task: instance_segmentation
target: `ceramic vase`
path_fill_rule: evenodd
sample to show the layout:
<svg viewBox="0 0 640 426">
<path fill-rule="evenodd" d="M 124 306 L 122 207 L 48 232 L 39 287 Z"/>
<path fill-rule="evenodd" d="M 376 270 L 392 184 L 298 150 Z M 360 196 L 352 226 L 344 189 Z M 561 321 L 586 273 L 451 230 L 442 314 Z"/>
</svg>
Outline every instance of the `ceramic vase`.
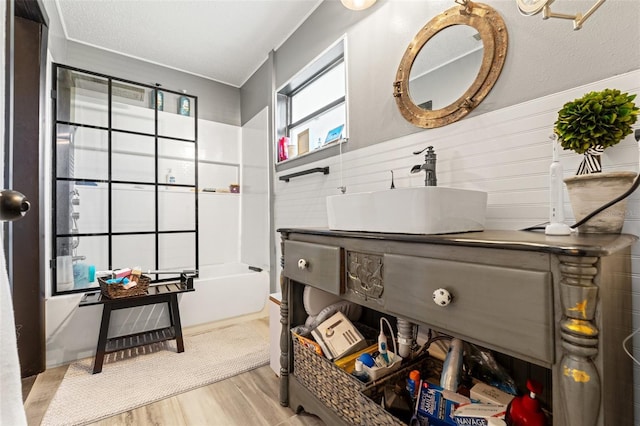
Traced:
<svg viewBox="0 0 640 426">
<path fill-rule="evenodd" d="M 598 208 L 626 192 L 632 185 L 637 174 L 633 172 L 610 172 L 606 173 L 596 173 L 573 176 L 564 179 L 568 191 L 576 223 Z M 617 203 L 596 215 L 578 228 L 578 233 L 621 233 L 626 213 L 627 198 Z"/>
</svg>

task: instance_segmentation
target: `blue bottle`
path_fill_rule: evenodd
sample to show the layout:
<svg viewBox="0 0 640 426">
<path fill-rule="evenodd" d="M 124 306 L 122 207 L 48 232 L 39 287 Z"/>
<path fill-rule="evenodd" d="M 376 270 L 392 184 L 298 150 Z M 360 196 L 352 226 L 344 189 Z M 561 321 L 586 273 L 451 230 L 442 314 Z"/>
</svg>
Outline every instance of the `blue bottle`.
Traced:
<svg viewBox="0 0 640 426">
<path fill-rule="evenodd" d="M 164 97 L 164 93 L 158 90 L 156 92 L 156 96 L 151 96 L 151 103 L 150 108 L 153 108 L 152 109 L 156 107 L 156 101 L 157 103 L 157 110 L 159 111 L 163 111 Z"/>
<path fill-rule="evenodd" d="M 181 96 L 179 99 L 178 107 L 178 111 L 180 115 L 186 116 L 190 116 L 190 98 L 186 96 Z"/>
<path fill-rule="evenodd" d="M 354 370 L 352 374 L 355 377 L 359 380 L 365 383 L 369 381 L 370 379 L 368 373 L 364 370 L 363 366 L 363 362 L 361 360 L 357 359 L 355 362 Z"/>
</svg>

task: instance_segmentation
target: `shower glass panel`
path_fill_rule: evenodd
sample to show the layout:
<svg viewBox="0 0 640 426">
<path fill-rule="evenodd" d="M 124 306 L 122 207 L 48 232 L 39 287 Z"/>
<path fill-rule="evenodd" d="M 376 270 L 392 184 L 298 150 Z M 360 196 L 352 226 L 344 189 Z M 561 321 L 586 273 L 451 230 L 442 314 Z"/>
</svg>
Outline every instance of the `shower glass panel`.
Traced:
<svg viewBox="0 0 640 426">
<path fill-rule="evenodd" d="M 113 246 L 113 263 L 116 268 L 121 267 L 132 267 L 139 266 L 143 271 L 154 270 L 156 263 L 156 259 L 155 255 L 156 251 L 155 234 L 146 234 L 142 235 L 114 235 L 112 240 Z"/>
<path fill-rule="evenodd" d="M 196 232 L 191 233 L 181 233 L 159 234 L 159 269 L 169 271 L 181 271 L 187 269 L 195 269 L 195 262 Z"/>
<path fill-rule="evenodd" d="M 151 134 L 155 134 L 155 111 L 153 103 L 153 93 L 156 91 L 152 88 L 135 85 L 127 82 L 122 82 L 114 79 L 112 89 L 112 128 L 115 130 L 123 130 Z"/>
<path fill-rule="evenodd" d="M 56 246 L 59 247 L 58 254 L 56 261 L 57 287 L 57 292 L 88 289 L 99 287 L 97 280 L 89 271 L 89 266 L 93 266 L 95 271 L 108 269 L 108 257 L 109 249 L 108 236 L 92 236 L 60 237 L 56 238 Z"/>
<path fill-rule="evenodd" d="M 155 203 L 155 185 L 129 184 L 112 184 L 112 232 L 116 233 L 127 232 L 155 232 L 155 209 L 152 207 Z"/>
<path fill-rule="evenodd" d="M 60 178 L 70 178 L 104 180 L 108 179 L 108 132 L 104 130 L 63 124 L 57 124 L 56 129 L 56 175 Z"/>
<path fill-rule="evenodd" d="M 108 188 L 106 183 L 94 183 L 58 181 L 56 191 L 57 198 L 56 203 L 57 209 L 56 222 L 57 234 L 92 234 L 108 232 Z"/>
<path fill-rule="evenodd" d="M 158 135 L 162 137 L 178 138 L 184 140 L 195 140 L 195 122 L 197 115 L 197 100 L 195 97 L 160 91 L 163 95 L 163 109 L 158 111 Z"/>
<path fill-rule="evenodd" d="M 190 188 L 174 187 L 167 187 L 161 186 L 158 191 L 158 227 L 159 231 L 195 230 L 196 223 L 195 210 L 195 199 Z"/>
<path fill-rule="evenodd" d="M 54 125 L 52 178 L 54 182 L 52 193 L 53 217 L 53 266 L 52 295 L 85 291 L 96 287 L 96 281 L 88 281 L 86 271 L 100 271 L 139 266 L 146 270 L 157 270 L 163 268 L 198 269 L 198 230 L 197 97 L 166 89 L 65 66 L 54 63 L 52 87 L 55 100 L 52 109 Z M 177 278 L 153 274 L 154 281 L 167 281 Z"/>
<path fill-rule="evenodd" d="M 71 69 L 57 68 L 57 79 L 56 98 L 57 120 L 87 125 L 108 127 L 108 79 L 104 77 Z"/>
<path fill-rule="evenodd" d="M 158 143 L 158 161 L 159 179 L 169 184 L 169 175 L 173 177 L 175 184 L 186 185 L 195 185 L 195 144 L 192 142 L 184 142 L 175 140 L 159 138 Z"/>
<path fill-rule="evenodd" d="M 155 138 L 152 136 L 146 136 L 134 134 L 117 132 L 112 132 L 112 179 L 118 181 L 155 182 Z"/>
</svg>

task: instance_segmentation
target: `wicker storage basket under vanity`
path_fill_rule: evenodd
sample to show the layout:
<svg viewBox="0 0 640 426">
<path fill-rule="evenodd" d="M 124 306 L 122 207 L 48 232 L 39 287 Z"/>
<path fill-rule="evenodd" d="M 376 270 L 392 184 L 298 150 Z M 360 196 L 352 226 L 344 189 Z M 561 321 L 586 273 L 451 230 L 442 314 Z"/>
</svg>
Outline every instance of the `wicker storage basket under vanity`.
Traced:
<svg viewBox="0 0 640 426">
<path fill-rule="evenodd" d="M 127 289 L 124 288 L 123 284 L 107 284 L 105 279 L 100 277 L 98 279 L 102 294 L 106 297 L 111 299 L 135 296 L 145 295 L 148 289 L 150 282 L 150 278 L 144 275 L 142 275 L 138 278 L 137 285 Z"/>
<path fill-rule="evenodd" d="M 293 342 L 293 374 L 303 385 L 325 405 L 346 422 L 355 425 L 362 425 L 359 399 L 361 390 L 367 385 L 340 368 L 323 356 L 316 354 L 313 349 L 305 346 L 294 337 Z"/>
</svg>

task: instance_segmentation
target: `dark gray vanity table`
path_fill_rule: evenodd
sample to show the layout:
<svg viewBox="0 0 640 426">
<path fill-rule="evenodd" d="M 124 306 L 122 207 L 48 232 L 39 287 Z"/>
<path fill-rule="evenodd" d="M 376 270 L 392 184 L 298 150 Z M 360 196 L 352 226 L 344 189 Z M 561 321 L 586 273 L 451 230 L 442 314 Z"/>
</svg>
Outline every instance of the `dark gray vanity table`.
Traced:
<svg viewBox="0 0 640 426">
<path fill-rule="evenodd" d="M 280 404 L 296 409 L 302 408 L 321 417 L 328 425 L 347 423 L 328 408 L 296 378 L 289 329 L 304 322 L 306 315 L 301 300 L 302 286 L 311 285 L 381 313 L 406 319 L 419 325 L 452 335 L 522 361 L 549 373 L 553 425 L 580 426 L 633 425 L 633 379 L 632 362 L 622 350 L 621 342 L 631 331 L 631 270 L 630 247 L 638 238 L 630 235 L 590 235 L 559 237 L 524 231 L 489 231 L 442 235 L 409 235 L 285 228 L 279 230 L 282 236 L 281 369 Z M 448 306 L 437 306 L 432 299 L 432 293 L 439 288 L 447 289 L 454 298 Z"/>
</svg>

